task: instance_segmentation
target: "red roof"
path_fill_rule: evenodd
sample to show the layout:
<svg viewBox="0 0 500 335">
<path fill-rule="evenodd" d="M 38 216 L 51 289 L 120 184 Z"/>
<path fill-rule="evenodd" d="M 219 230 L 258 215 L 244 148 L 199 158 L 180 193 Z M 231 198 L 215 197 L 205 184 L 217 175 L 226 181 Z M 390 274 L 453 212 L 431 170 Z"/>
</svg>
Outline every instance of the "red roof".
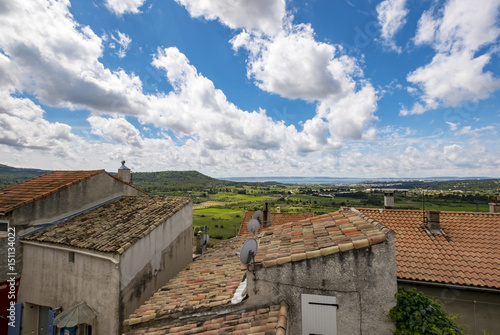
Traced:
<svg viewBox="0 0 500 335">
<path fill-rule="evenodd" d="M 90 171 L 55 171 L 26 181 L 0 190 L 0 212 L 6 213 L 54 193 L 62 189 L 70 186 L 104 172 L 104 170 L 92 170 Z"/>
<path fill-rule="evenodd" d="M 359 212 L 395 231 L 395 240 L 397 264 L 397 275 L 399 279 L 404 279 L 500 289 L 500 213 L 460 212 L 440 212 L 440 225 L 445 234 L 432 234 L 423 228 L 423 212 L 416 210 L 405 210 L 385 209 L 381 212 L 377 209 L 357 208 Z"/>
<path fill-rule="evenodd" d="M 63 189 L 102 173 L 104 173 L 125 183 L 120 179 L 108 173 L 104 170 L 89 170 L 85 171 L 55 171 L 0 190 L 0 212 L 7 213 L 15 209 L 57 192 Z M 126 183 L 132 187 L 135 186 Z"/>
<path fill-rule="evenodd" d="M 291 222 L 294 222 L 313 217 L 315 215 L 312 213 L 271 213 L 271 225 L 276 226 Z M 255 213 L 255 211 L 246 211 L 240 227 L 239 234 L 241 236 L 249 233 L 247 228 L 247 224 Z"/>
</svg>

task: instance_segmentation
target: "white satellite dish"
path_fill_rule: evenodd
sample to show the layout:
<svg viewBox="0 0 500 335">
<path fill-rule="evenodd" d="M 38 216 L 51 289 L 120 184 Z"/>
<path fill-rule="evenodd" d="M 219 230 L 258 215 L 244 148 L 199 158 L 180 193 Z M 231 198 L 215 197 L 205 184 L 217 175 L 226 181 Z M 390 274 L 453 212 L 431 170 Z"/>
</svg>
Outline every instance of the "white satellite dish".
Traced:
<svg viewBox="0 0 500 335">
<path fill-rule="evenodd" d="M 247 229 L 252 233 L 254 233 L 259 229 L 260 223 L 257 219 L 253 218 L 247 224 Z"/>
<path fill-rule="evenodd" d="M 258 245 L 256 240 L 254 239 L 248 239 L 244 244 L 240 252 L 240 260 L 243 265 L 247 265 L 254 261 L 257 250 Z"/>
<path fill-rule="evenodd" d="M 261 210 L 257 210 L 259 211 L 256 211 L 252 217 L 254 219 L 258 220 L 260 224 L 261 221 L 262 223 L 263 212 Z"/>
</svg>

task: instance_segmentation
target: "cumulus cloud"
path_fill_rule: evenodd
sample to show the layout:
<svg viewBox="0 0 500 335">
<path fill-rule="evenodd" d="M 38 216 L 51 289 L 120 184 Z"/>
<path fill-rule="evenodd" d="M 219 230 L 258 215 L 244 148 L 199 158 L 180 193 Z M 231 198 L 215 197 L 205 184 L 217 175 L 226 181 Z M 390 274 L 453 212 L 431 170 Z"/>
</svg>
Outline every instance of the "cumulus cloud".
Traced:
<svg viewBox="0 0 500 335">
<path fill-rule="evenodd" d="M 8 5 L 8 10 L 0 12 L 0 24 L 3 28 L 0 34 L 0 47 L 9 63 L 8 78 L 15 78 L 15 85 L 18 90 L 31 92 L 44 104 L 72 108 L 87 108 L 98 113 L 115 113 L 137 114 L 144 106 L 144 98 L 142 94 L 142 83 L 137 76 L 129 75 L 122 70 L 114 71 L 105 68 L 98 60 L 102 55 L 102 40 L 87 26 L 79 25 L 73 18 L 68 8 L 70 2 L 62 1 L 42 1 L 15 2 Z M 6 61 L 0 55 L 0 69 Z"/>
<path fill-rule="evenodd" d="M 131 38 L 127 35 L 118 31 L 117 32 L 117 36 L 112 35 L 112 39 L 117 42 L 120 46 L 116 53 L 119 58 L 124 58 L 131 42 Z"/>
<path fill-rule="evenodd" d="M 37 105 L 27 98 L 15 98 L 6 92 L 0 92 L 0 99 L 2 102 L 0 109 L 0 128 L 3 130 L 0 133 L 0 144 L 15 148 L 18 150 L 27 149 L 34 149 L 52 152 L 68 152 L 67 143 L 77 139 L 71 132 L 71 128 L 67 125 L 58 122 L 52 123 L 43 119 L 43 110 Z"/>
<path fill-rule="evenodd" d="M 478 6 L 466 0 L 449 0 L 441 10 L 437 11 L 433 9 L 425 12 L 419 20 L 417 32 L 414 41 L 416 45 L 429 45 L 437 52 L 431 62 L 408 74 L 407 80 L 418 87 L 420 91 L 422 103 L 417 103 L 412 110 L 402 110 L 401 115 L 416 114 L 441 106 L 448 107 L 460 106 L 464 101 L 475 101 L 489 97 L 492 93 L 500 88 L 500 79 L 495 77 L 491 72 L 485 70 L 496 50 L 495 43 L 500 33 L 500 28 L 497 23 L 500 4 L 498 0 L 485 2 Z"/>
<path fill-rule="evenodd" d="M 188 136 L 197 135 L 211 149 L 243 148 L 264 149 L 271 149 L 281 147 L 284 138 L 297 132 L 294 126 L 286 127 L 283 122 L 275 122 L 267 115 L 265 110 L 251 112 L 243 111 L 229 101 L 223 92 L 215 87 L 212 81 L 198 73 L 195 67 L 191 65 L 185 55 L 179 52 L 177 48 L 172 47 L 158 50 L 151 65 L 165 71 L 168 80 L 175 89 L 170 94 L 150 97 L 150 108 L 148 112 L 140 116 L 140 120 L 145 123 L 151 123 L 172 130 L 181 135 Z"/>
<path fill-rule="evenodd" d="M 314 129 L 322 136 L 320 141 L 316 135 L 315 145 L 304 141 L 302 146 L 304 151 L 315 150 L 320 143 L 328 143 L 337 146 L 339 141 L 347 139 L 361 139 L 363 132 L 371 122 L 376 119 L 374 115 L 377 105 L 377 92 L 370 83 L 362 78 L 363 72 L 355 58 L 343 54 L 341 46 L 336 46 L 315 40 L 314 31 L 310 25 L 302 24 L 298 25 L 289 25 L 274 37 L 265 37 L 252 34 L 245 31 L 237 35 L 230 41 L 236 51 L 242 47 L 248 52 L 247 73 L 248 77 L 254 80 L 256 85 L 262 90 L 292 99 L 299 99 L 318 102 L 316 118 L 305 123 L 304 133 L 309 133 L 307 128 L 315 124 Z"/>
<path fill-rule="evenodd" d="M 395 40 L 394 41 L 395 36 L 406 23 L 406 18 L 409 12 L 409 11 L 406 7 L 406 0 L 385 0 L 378 4 L 376 8 L 378 21 L 381 28 L 381 34 L 382 42 L 391 49 L 400 53 L 402 48 L 397 46 Z"/>
<path fill-rule="evenodd" d="M 145 0 L 105 0 L 105 5 L 110 11 L 119 16 L 120 16 L 126 13 L 130 13 L 135 14 L 140 13 L 139 9 L 145 2 Z"/>
<path fill-rule="evenodd" d="M 192 17 L 202 17 L 208 20 L 218 20 L 223 24 L 233 29 L 240 28 L 270 35 L 274 35 L 280 31 L 284 20 L 286 16 L 284 0 L 254 0 L 250 1 L 244 0 L 216 0 L 208 1 L 186 0 L 176 0 L 176 2 L 185 7 Z"/>
</svg>

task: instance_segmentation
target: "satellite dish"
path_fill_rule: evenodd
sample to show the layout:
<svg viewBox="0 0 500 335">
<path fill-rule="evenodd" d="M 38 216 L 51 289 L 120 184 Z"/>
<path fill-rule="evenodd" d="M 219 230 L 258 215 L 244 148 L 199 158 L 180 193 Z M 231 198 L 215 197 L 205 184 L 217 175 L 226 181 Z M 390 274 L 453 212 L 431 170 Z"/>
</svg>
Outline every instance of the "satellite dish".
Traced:
<svg viewBox="0 0 500 335">
<path fill-rule="evenodd" d="M 253 218 L 247 224 L 247 228 L 250 232 L 254 233 L 259 229 L 260 223 L 257 219 Z"/>
<path fill-rule="evenodd" d="M 254 239 L 248 239 L 244 244 L 240 252 L 240 260 L 243 265 L 247 265 L 251 263 L 253 261 L 257 251 L 257 241 Z"/>
<path fill-rule="evenodd" d="M 260 224 L 261 221 L 262 223 L 263 212 L 260 210 L 259 210 L 255 212 L 252 218 L 258 220 Z"/>
</svg>

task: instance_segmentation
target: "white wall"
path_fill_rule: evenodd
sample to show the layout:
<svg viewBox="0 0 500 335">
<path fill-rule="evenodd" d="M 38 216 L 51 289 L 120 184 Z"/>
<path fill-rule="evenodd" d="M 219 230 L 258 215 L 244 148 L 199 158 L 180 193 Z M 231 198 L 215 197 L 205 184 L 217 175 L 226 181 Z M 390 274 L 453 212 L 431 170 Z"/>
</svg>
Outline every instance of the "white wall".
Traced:
<svg viewBox="0 0 500 335">
<path fill-rule="evenodd" d="M 157 227 L 145 237 L 135 243 L 120 256 L 120 291 L 127 287 L 134 277 L 143 269 L 145 265 L 151 262 L 153 274 L 155 274 L 161 269 L 162 252 L 178 238 L 185 230 L 189 228 L 192 236 L 192 203 L 190 203 L 170 217 L 163 223 Z M 192 252 L 190 249 L 189 255 L 191 258 Z"/>
<path fill-rule="evenodd" d="M 120 258 L 120 289 L 121 293 L 120 324 L 159 289 L 192 261 L 193 236 L 192 219 L 192 203 L 189 203 L 146 236 L 124 252 Z"/>
<path fill-rule="evenodd" d="M 30 244 L 24 244 L 24 271 L 21 279 L 18 302 L 51 307 L 63 307 L 62 311 L 82 301 L 86 302 L 97 314 L 97 318 L 94 322 L 95 328 L 95 334 L 109 335 L 118 333 L 119 283 L 119 270 L 117 265 L 109 260 L 93 257 L 75 252 L 74 263 L 69 262 L 69 252 Z"/>
</svg>

